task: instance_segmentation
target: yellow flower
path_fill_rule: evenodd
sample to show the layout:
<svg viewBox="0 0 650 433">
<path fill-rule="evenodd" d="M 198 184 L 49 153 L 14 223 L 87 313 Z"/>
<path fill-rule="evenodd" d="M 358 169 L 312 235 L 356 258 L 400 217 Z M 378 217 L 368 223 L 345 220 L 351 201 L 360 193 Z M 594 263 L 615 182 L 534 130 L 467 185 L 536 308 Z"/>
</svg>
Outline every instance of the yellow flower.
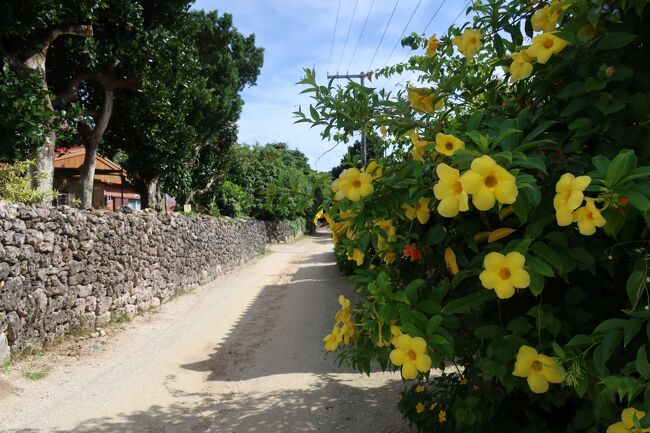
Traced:
<svg viewBox="0 0 650 433">
<path fill-rule="evenodd" d="M 431 143 L 430 141 L 421 140 L 418 135 L 416 131 L 410 131 L 405 135 L 408 135 L 413 145 L 412 154 L 414 159 L 420 161 L 424 162 L 424 151 L 427 145 Z"/>
<path fill-rule="evenodd" d="M 533 38 L 531 46 L 526 50 L 528 55 L 535 58 L 537 62 L 543 64 L 547 63 L 552 55 L 560 53 L 568 44 L 568 42 L 558 37 L 551 33 L 543 33 Z"/>
<path fill-rule="evenodd" d="M 471 62 L 473 58 L 482 46 L 481 37 L 482 39 L 482 34 L 480 30 L 466 29 L 461 36 L 457 36 L 452 39 L 452 42 L 465 57 L 468 62 Z"/>
<path fill-rule="evenodd" d="M 533 67 L 531 63 L 534 59 L 527 55 L 526 50 L 521 51 L 516 53 L 512 53 L 510 57 L 514 60 L 508 69 L 511 75 L 510 78 L 510 82 L 513 83 L 526 78 L 530 77 L 533 71 Z"/>
<path fill-rule="evenodd" d="M 468 200 L 468 195 L 462 185 L 462 179 L 458 170 L 451 167 L 446 164 L 442 163 L 436 167 L 436 172 L 439 178 L 438 182 L 434 185 L 433 190 L 435 197 L 440 201 L 437 207 L 437 211 L 441 216 L 449 218 L 454 217 L 460 212 L 469 211 Z"/>
<path fill-rule="evenodd" d="M 426 224 L 430 217 L 429 207 L 430 198 L 420 198 L 417 202 L 415 208 L 407 204 L 402 204 L 401 206 L 404 210 L 407 218 L 412 221 L 417 217 L 418 221 L 422 224 Z"/>
<path fill-rule="evenodd" d="M 447 422 L 446 421 L 446 412 L 443 410 L 441 410 L 438 415 L 439 421 L 441 423 Z"/>
<path fill-rule="evenodd" d="M 606 220 L 601 214 L 601 210 L 596 207 L 594 198 L 585 198 L 586 204 L 575 211 L 573 215 L 573 221 L 577 222 L 579 231 L 582 235 L 590 236 L 595 233 L 597 227 L 602 227 L 606 224 Z"/>
<path fill-rule="evenodd" d="M 356 262 L 357 266 L 361 266 L 363 263 L 365 255 L 361 250 L 355 248 L 352 255 L 347 256 L 349 260 L 353 260 Z"/>
<path fill-rule="evenodd" d="M 390 264 L 394 263 L 397 259 L 397 256 L 395 252 L 390 251 L 386 253 L 385 253 L 382 258 L 385 263 L 390 265 Z"/>
<path fill-rule="evenodd" d="M 424 412 L 425 411 L 425 407 L 423 403 L 419 402 L 418 403 L 415 408 L 417 413 L 419 414 Z"/>
<path fill-rule="evenodd" d="M 449 156 L 453 155 L 457 150 L 465 149 L 465 143 L 461 140 L 450 134 L 437 133 L 435 138 L 436 144 L 435 148 L 438 152 L 443 154 Z"/>
<path fill-rule="evenodd" d="M 377 163 L 376 161 L 372 160 L 367 166 L 366 168 L 361 171 L 369 174 L 372 175 L 373 179 L 375 180 L 381 178 L 382 174 L 383 174 L 383 170 L 382 166 Z"/>
<path fill-rule="evenodd" d="M 573 221 L 573 212 L 582 204 L 584 197 L 583 191 L 588 187 L 592 179 L 588 176 L 580 176 L 576 177 L 570 173 L 564 173 L 555 185 L 556 193 L 553 203 L 556 211 L 556 219 L 559 226 L 569 226 Z"/>
<path fill-rule="evenodd" d="M 335 192 L 334 200 L 340 200 L 344 198 L 347 198 L 353 201 L 358 201 L 363 197 L 373 193 L 374 189 L 372 185 L 372 174 L 360 172 L 358 168 L 348 168 L 341 173 L 338 179 L 333 182 L 331 188 L 333 192 Z"/>
<path fill-rule="evenodd" d="M 645 416 L 645 412 L 638 410 L 634 408 L 627 408 L 622 411 L 621 418 L 621 422 L 618 422 L 609 426 L 606 433 L 642 433 L 650 432 L 650 428 L 639 429 L 635 427 L 633 422 L 634 416 L 640 420 Z"/>
<path fill-rule="evenodd" d="M 515 177 L 506 170 L 497 164 L 491 157 L 485 155 L 473 160 L 471 164 L 471 169 L 466 172 L 461 176 L 460 180 L 463 190 L 472 195 L 472 202 L 477 209 L 484 211 L 491 209 L 494 205 L 496 201 L 503 204 L 511 204 L 515 202 L 518 193 L 515 181 Z"/>
<path fill-rule="evenodd" d="M 440 41 L 436 38 L 435 34 L 429 38 L 428 41 L 426 49 L 426 56 L 431 56 L 435 55 L 436 50 L 439 45 L 440 45 Z"/>
<path fill-rule="evenodd" d="M 386 233 L 388 242 L 391 242 L 395 240 L 395 235 L 396 231 L 394 226 L 393 225 L 392 219 L 389 219 L 385 220 L 379 220 L 375 222 L 375 225 L 381 229 Z M 384 236 L 383 234 L 379 236 Z"/>
<path fill-rule="evenodd" d="M 494 289 L 498 298 L 505 299 L 512 297 L 515 292 L 515 288 L 522 289 L 528 287 L 530 283 L 530 277 L 527 271 L 524 270 L 525 258 L 523 255 L 517 252 L 511 252 L 505 255 L 495 252 L 490 252 L 484 259 L 483 267 L 486 269 L 480 273 L 479 278 L 483 286 L 487 289 Z"/>
<path fill-rule="evenodd" d="M 438 404 L 437 402 L 433 402 L 430 406 L 430 410 L 432 411 L 436 409 L 434 408 L 436 408 Z"/>
<path fill-rule="evenodd" d="M 459 269 L 454 251 L 450 247 L 446 247 L 444 254 L 444 258 L 446 266 L 448 270 L 452 275 L 456 275 L 459 273 Z"/>
<path fill-rule="evenodd" d="M 356 325 L 354 322 L 350 321 L 346 321 L 341 328 L 341 333 L 343 340 L 344 344 L 349 344 L 350 340 L 354 337 L 356 330 Z"/>
<path fill-rule="evenodd" d="M 444 104 L 441 99 L 434 101 L 434 94 L 432 90 L 427 88 L 417 88 L 409 86 L 407 90 L 409 103 L 414 110 L 426 113 L 431 113 L 442 108 Z"/>
<path fill-rule="evenodd" d="M 337 312 L 335 316 L 335 321 L 344 323 L 351 320 L 351 314 L 352 310 L 350 304 L 350 300 L 344 297 L 344 295 L 339 295 L 338 301 L 342 308 Z"/>
<path fill-rule="evenodd" d="M 549 388 L 549 382 L 557 384 L 562 383 L 564 379 L 564 371 L 554 358 L 538 353 L 535 349 L 529 346 L 523 345 L 518 352 L 514 368 L 513 375 L 519 377 L 526 377 L 529 386 L 532 392 L 538 394 L 546 392 Z"/>
<path fill-rule="evenodd" d="M 331 333 L 325 336 L 323 340 L 325 343 L 325 350 L 330 351 L 335 351 L 341 343 L 343 337 L 341 332 L 341 328 L 337 325 L 334 326 Z"/>
<path fill-rule="evenodd" d="M 395 349 L 391 351 L 389 357 L 392 363 L 397 366 L 401 366 L 401 372 L 403 379 L 410 380 L 417 378 L 418 372 L 424 373 L 430 371 L 432 360 L 426 353 L 427 349 L 426 341 L 420 337 L 412 337 L 406 334 L 403 334 L 394 339 Z"/>
<path fill-rule="evenodd" d="M 417 385 L 419 386 L 416 386 L 415 391 L 417 393 L 421 393 L 425 391 L 425 387 L 421 385 Z"/>
<path fill-rule="evenodd" d="M 554 16 L 551 12 L 551 5 L 547 5 L 535 11 L 531 19 L 531 23 L 534 31 L 550 32 L 554 30 L 556 25 L 557 19 L 552 17 Z"/>
<path fill-rule="evenodd" d="M 488 243 L 492 243 L 500 239 L 504 238 L 508 236 L 516 231 L 516 229 L 508 228 L 499 228 L 489 233 L 488 238 Z"/>
</svg>

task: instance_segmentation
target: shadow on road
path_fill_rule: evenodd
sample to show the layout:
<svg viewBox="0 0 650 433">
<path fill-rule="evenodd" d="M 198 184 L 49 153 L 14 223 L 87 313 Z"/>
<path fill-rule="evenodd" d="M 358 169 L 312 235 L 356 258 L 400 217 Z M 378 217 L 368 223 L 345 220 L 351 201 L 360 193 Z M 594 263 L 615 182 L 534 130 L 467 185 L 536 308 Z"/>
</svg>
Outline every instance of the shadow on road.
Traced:
<svg viewBox="0 0 650 433">
<path fill-rule="evenodd" d="M 395 416 L 388 424 L 384 413 L 386 409 L 385 398 L 397 396 L 401 384 L 372 388 L 351 387 L 323 374 L 317 388 L 306 391 L 286 390 L 260 394 L 239 394 L 231 399 L 228 395 L 192 395 L 188 396 L 195 404 L 173 404 L 165 407 L 154 405 L 144 411 L 138 411 L 109 418 L 88 419 L 71 430 L 47 430 L 53 433 L 214 433 L 277 433 L 310 432 L 315 431 L 330 432 L 387 433 L 408 431 L 395 410 Z M 40 433 L 39 429 L 12 430 L 6 433 Z M 349 404 L 359 409 L 358 415 L 346 408 Z M 382 420 L 382 424 L 373 419 Z"/>
</svg>

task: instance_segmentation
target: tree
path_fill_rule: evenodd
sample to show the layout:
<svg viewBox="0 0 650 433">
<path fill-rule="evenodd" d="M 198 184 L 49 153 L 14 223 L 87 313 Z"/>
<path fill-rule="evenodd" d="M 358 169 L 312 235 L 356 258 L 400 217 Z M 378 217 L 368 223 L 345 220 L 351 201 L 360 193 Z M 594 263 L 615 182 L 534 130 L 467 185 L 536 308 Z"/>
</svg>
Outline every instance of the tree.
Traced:
<svg viewBox="0 0 650 433">
<path fill-rule="evenodd" d="M 263 61 L 263 49 L 256 47 L 254 35 L 243 37 L 232 24 L 232 16 L 228 14 L 220 16 L 215 12 L 190 12 L 178 23 L 176 31 L 163 35 L 168 40 L 163 50 L 151 60 L 155 66 L 143 79 L 143 93 L 126 95 L 117 102 L 119 119 L 109 133 L 112 151 L 123 150 L 129 156 L 124 166 L 134 178 L 149 202 L 155 203 L 160 188 L 187 203 L 209 193 L 223 176 L 228 150 L 236 141 L 236 124 L 243 104 L 240 93 L 245 86 L 254 85 Z M 198 201 L 206 205 L 209 200 L 203 196 Z"/>
<path fill-rule="evenodd" d="M 32 177 L 40 192 L 51 191 L 53 176 L 53 162 L 60 117 L 54 110 L 49 91 L 46 62 L 49 50 L 53 43 L 64 36 L 93 37 L 93 28 L 91 22 L 92 11 L 99 6 L 97 1 L 62 1 L 58 2 L 29 0 L 10 0 L 3 4 L 3 13 L 0 19 L 0 53 L 2 57 L 3 74 L 13 79 L 13 83 L 6 83 L 0 95 L 2 99 L 0 106 L 8 104 L 12 95 L 19 96 L 18 103 L 28 117 L 24 123 L 34 123 L 25 129 L 18 127 L 13 132 L 17 134 L 14 138 L 23 149 L 18 149 L 15 155 L 21 155 L 25 152 L 37 149 L 36 158 L 36 170 L 43 175 Z M 37 141 L 35 130 L 41 128 L 41 139 Z M 25 100 L 30 105 L 31 109 L 25 107 Z M 25 91 L 21 98 L 20 89 Z"/>
</svg>

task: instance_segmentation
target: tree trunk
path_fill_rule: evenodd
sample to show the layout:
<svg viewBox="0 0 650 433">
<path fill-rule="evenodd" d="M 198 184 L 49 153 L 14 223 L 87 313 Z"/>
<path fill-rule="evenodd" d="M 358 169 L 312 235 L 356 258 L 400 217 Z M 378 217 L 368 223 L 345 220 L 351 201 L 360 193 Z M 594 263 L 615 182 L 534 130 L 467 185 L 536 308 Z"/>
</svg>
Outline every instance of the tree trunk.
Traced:
<svg viewBox="0 0 650 433">
<path fill-rule="evenodd" d="M 99 144 L 108 125 L 112 113 L 114 92 L 112 88 L 104 89 L 104 104 L 100 115 L 95 127 L 84 145 L 86 149 L 84 161 L 80 169 L 80 177 L 78 189 L 82 208 L 91 208 L 92 204 L 95 170 L 97 153 Z"/>
<path fill-rule="evenodd" d="M 156 176 L 148 181 L 147 184 L 145 198 L 143 205 L 143 208 L 151 208 L 157 210 L 161 210 L 161 199 L 159 191 L 159 176 Z"/>
<path fill-rule="evenodd" d="M 37 72 L 41 79 L 41 84 L 44 91 L 44 95 L 42 103 L 43 107 L 51 111 L 52 115 L 49 120 L 45 128 L 43 136 L 43 143 L 36 156 L 36 172 L 32 178 L 32 186 L 39 191 L 46 192 L 53 190 L 54 164 L 54 156 L 57 136 L 54 127 L 56 116 L 54 110 L 47 83 L 46 70 L 46 59 L 49 46 L 61 35 L 72 35 L 84 37 L 91 37 L 93 33 L 92 25 L 75 25 L 71 26 L 61 26 L 50 28 L 43 41 L 42 47 L 38 52 L 30 53 L 22 63 L 23 67 L 30 71 Z"/>
</svg>

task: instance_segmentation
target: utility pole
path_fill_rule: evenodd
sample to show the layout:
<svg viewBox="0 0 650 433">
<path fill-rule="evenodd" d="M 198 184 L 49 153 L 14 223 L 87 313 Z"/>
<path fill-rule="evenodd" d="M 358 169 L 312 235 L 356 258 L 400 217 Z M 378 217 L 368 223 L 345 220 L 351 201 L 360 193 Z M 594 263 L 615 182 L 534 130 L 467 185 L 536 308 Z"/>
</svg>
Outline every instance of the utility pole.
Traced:
<svg viewBox="0 0 650 433">
<path fill-rule="evenodd" d="M 362 72 L 358 74 L 341 74 L 327 75 L 328 79 L 346 79 L 350 80 L 354 78 L 359 78 L 361 86 L 364 86 L 364 81 L 366 76 L 366 72 Z M 367 163 L 367 152 L 366 147 L 367 147 L 365 130 L 361 130 L 361 138 L 362 160 L 362 165 L 365 167 Z"/>
</svg>

